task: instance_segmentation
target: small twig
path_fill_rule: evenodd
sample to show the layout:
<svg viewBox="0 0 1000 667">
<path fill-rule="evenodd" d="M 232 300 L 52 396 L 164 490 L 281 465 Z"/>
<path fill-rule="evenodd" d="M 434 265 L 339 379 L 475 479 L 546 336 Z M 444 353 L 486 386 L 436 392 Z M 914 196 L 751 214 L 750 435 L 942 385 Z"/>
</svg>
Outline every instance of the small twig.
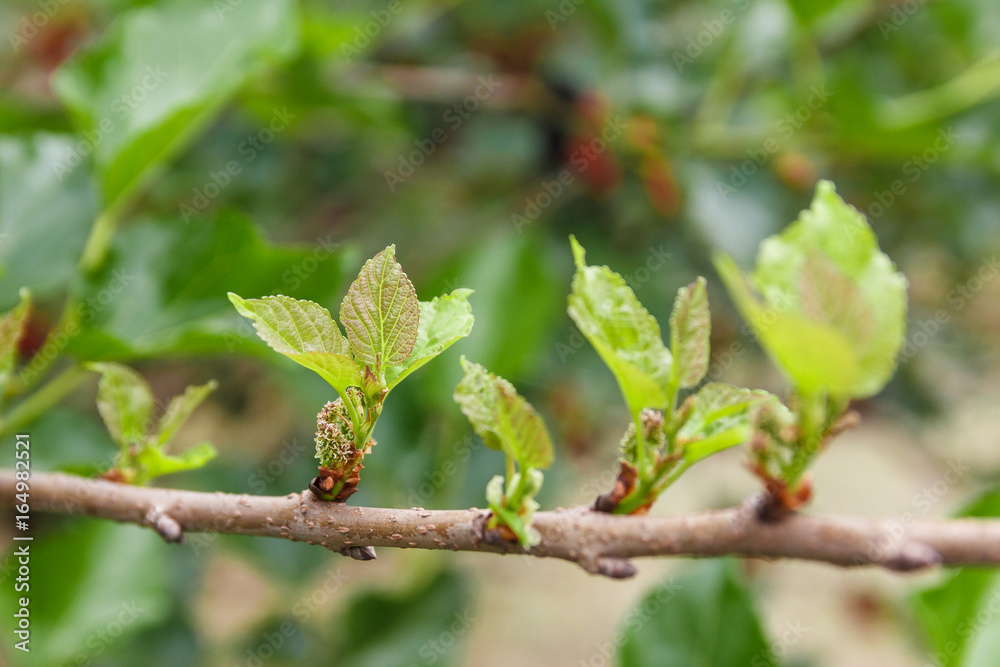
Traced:
<svg viewBox="0 0 1000 667">
<path fill-rule="evenodd" d="M 79 366 L 74 365 L 64 370 L 19 403 L 7 414 L 0 421 L 0 438 L 4 438 L 16 432 L 58 403 L 77 387 L 89 374 L 86 370 Z"/>
<path fill-rule="evenodd" d="M 384 94 L 412 100 L 441 104 L 460 103 L 471 96 L 477 105 L 497 109 L 518 109 L 552 102 L 545 97 L 547 92 L 543 84 L 536 78 L 528 75 L 500 73 L 457 68 L 363 63 L 357 63 L 345 67 L 339 74 L 341 87 L 345 84 L 355 88 L 373 81 L 384 83 Z M 369 92 L 375 89 L 369 86 Z"/>
<path fill-rule="evenodd" d="M 153 506 L 149 508 L 144 519 L 144 524 L 150 527 L 162 537 L 167 543 L 184 543 L 184 535 L 181 525 L 175 520 L 167 514 L 162 511 L 160 507 Z"/>
<path fill-rule="evenodd" d="M 376 560 L 377 556 L 373 547 L 367 546 L 350 546 L 342 548 L 339 552 L 343 555 L 353 559 L 363 561 Z"/>
</svg>

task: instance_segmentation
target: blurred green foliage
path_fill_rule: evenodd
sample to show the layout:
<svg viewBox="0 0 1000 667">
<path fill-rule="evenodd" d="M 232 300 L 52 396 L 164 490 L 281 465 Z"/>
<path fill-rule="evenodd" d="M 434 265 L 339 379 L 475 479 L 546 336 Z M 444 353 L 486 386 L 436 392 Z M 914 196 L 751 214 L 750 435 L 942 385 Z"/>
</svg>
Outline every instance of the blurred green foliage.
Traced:
<svg viewBox="0 0 1000 667">
<path fill-rule="evenodd" d="M 1000 615 L 1000 576 L 993 570 L 970 568 L 947 576 L 944 582 L 920 592 L 912 598 L 912 609 L 919 625 L 927 638 L 928 654 L 940 667 L 978 667 L 993 664 L 1000 649 Z M 959 517 L 1000 517 L 1000 492 L 992 491 L 981 496 L 960 512 Z"/>
<path fill-rule="evenodd" d="M 389 506 L 476 506 L 500 456 L 476 442 L 451 399 L 464 354 L 509 379 L 546 416 L 559 452 L 539 502 L 580 502 L 581 469 L 610 466 L 625 421 L 613 379 L 564 313 L 573 265 L 566 239 L 570 233 L 623 275 L 652 314 L 665 323 L 677 288 L 704 274 L 713 310 L 711 378 L 782 389 L 724 295 L 709 258 L 720 249 L 748 267 L 759 241 L 795 218 L 822 177 L 869 217 L 882 248 L 910 279 L 910 326 L 900 371 L 885 393 L 859 407 L 920 419 L 946 408 L 939 381 L 942 366 L 985 376 L 998 368 L 996 252 L 1000 209 L 1000 5 L 990 0 L 931 2 L 867 0 L 559 1 L 423 2 L 217 0 L 8 0 L 0 9 L 0 312 L 16 305 L 21 287 L 30 287 L 36 303 L 21 350 L 26 384 L 45 383 L 73 360 L 136 363 L 160 399 L 216 377 L 221 385 L 179 439 L 211 438 L 221 452 L 213 466 L 170 479 L 184 488 L 278 494 L 300 490 L 315 471 L 311 441 L 315 414 L 332 395 L 324 382 L 270 354 L 226 301 L 226 291 L 247 295 L 282 294 L 334 307 L 363 260 L 391 242 L 421 295 L 472 287 L 473 334 L 401 387 L 374 434 L 380 443 L 353 503 Z M 393 570 L 394 593 L 366 594 L 364 579 L 349 583 L 308 618 L 294 618 L 293 605 L 326 575 L 332 555 L 308 545 L 213 536 L 169 549 L 148 531 L 36 516 L 36 627 L 51 665 L 82 657 L 101 665 L 246 664 L 275 632 L 284 638 L 269 665 L 329 660 L 329 651 L 348 651 L 359 664 L 433 664 L 419 649 L 465 610 L 478 589 L 451 559 L 414 559 L 413 573 Z M 114 450 L 93 409 L 93 380 L 28 426 L 36 442 L 34 468 L 92 471 L 108 465 Z M 230 631 L 198 623 L 193 607 L 211 568 L 228 557 L 267 577 L 276 597 L 235 606 L 260 610 Z M 714 578 L 691 579 L 691 594 L 706 616 L 731 607 L 755 652 L 763 641 L 745 595 L 725 568 Z M 623 660 L 649 665 L 657 651 L 686 650 L 672 615 L 631 638 Z M 87 643 L 131 596 L 144 599 L 149 610 L 99 652 Z M 920 608 L 931 647 L 946 639 L 946 607 L 932 601 Z M 354 612 L 379 616 L 377 628 L 348 621 L 355 643 L 336 624 Z M 994 484 L 1000 471 L 983 466 L 970 475 L 978 485 Z M 460 661 L 461 641 L 439 660 Z M 9 610 L 11 587 L 3 581 L 0 603 Z M 948 323 L 925 332 L 942 312 Z M 290 613 L 296 631 L 282 634 Z"/>
<path fill-rule="evenodd" d="M 751 596 L 731 562 L 724 559 L 700 564 L 688 573 L 659 584 L 625 616 L 620 652 L 622 667 L 653 667 L 659 665 L 712 665 L 718 667 L 771 667 L 776 664 L 774 653 L 770 651 L 756 616 Z"/>
</svg>

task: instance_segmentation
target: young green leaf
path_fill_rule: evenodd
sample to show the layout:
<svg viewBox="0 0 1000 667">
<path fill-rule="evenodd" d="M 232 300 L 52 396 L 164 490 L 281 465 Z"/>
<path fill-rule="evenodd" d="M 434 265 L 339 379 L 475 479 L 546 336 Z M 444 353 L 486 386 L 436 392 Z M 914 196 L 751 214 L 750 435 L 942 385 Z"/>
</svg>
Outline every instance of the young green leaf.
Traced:
<svg viewBox="0 0 1000 667">
<path fill-rule="evenodd" d="M 776 653 L 786 654 L 787 645 L 769 642 L 765 636 L 756 610 L 754 596 L 738 563 L 732 559 L 713 559 L 699 562 L 682 574 L 672 576 L 645 597 L 626 615 L 620 634 L 617 667 L 709 666 L 716 667 L 777 667 Z M 637 618 L 642 618 L 644 622 L 633 622 Z"/>
<path fill-rule="evenodd" d="M 155 440 L 156 445 L 161 446 L 170 441 L 177 431 L 209 394 L 213 392 L 218 386 L 217 382 L 213 380 L 203 385 L 186 387 L 185 393 L 172 398 L 159 422 Z"/>
<path fill-rule="evenodd" d="M 34 298 L 42 301 L 63 293 L 71 282 L 78 286 L 76 266 L 90 230 L 98 213 L 91 174 L 85 167 L 66 173 L 62 168 L 69 160 L 79 156 L 80 136 L 66 133 L 34 132 L 4 133 L 0 137 L 0 277 L 0 307 L 6 308 L 16 304 L 21 288 L 29 288 Z"/>
<path fill-rule="evenodd" d="M 689 465 L 723 450 L 747 441 L 753 433 L 756 411 L 762 404 L 771 402 L 783 408 L 777 398 L 766 391 L 745 389 L 722 383 L 711 383 L 706 385 L 696 394 L 688 399 L 688 404 L 684 408 L 685 420 L 677 432 L 677 443 L 683 447 L 685 463 Z"/>
<path fill-rule="evenodd" d="M 928 646 L 938 658 L 933 663 L 942 667 L 990 667 L 994 664 L 1000 632 L 1000 620 L 995 611 L 997 600 L 1000 600 L 1000 574 L 994 570 L 979 568 L 964 568 L 946 576 L 944 580 L 918 592 L 910 599 L 912 612 Z M 1000 492 L 994 487 L 957 513 L 957 518 L 995 518 L 1000 516 Z M 889 542 L 889 549 L 896 544 L 895 540 Z"/>
<path fill-rule="evenodd" d="M 240 314 L 252 320 L 259 337 L 273 349 L 283 354 L 293 354 L 315 352 L 346 355 L 348 351 L 348 343 L 327 309 L 315 303 L 283 296 L 266 296 L 259 299 L 245 299 L 229 292 L 228 297 Z"/>
<path fill-rule="evenodd" d="M 97 407 L 113 439 L 122 449 L 115 461 L 115 468 L 126 482 L 137 484 L 143 484 L 156 477 L 174 472 L 202 467 L 217 454 L 208 442 L 190 449 L 177 456 L 165 453 L 164 446 L 193 411 L 216 386 L 214 381 L 201 386 L 189 386 L 184 394 L 172 398 L 157 428 L 153 425 L 153 396 L 146 382 L 133 370 L 118 363 L 88 363 L 88 368 L 102 374 L 98 387 Z"/>
<path fill-rule="evenodd" d="M 119 364 L 107 362 L 89 364 L 88 368 L 102 374 L 98 385 L 97 402 L 98 410 L 115 442 L 122 448 L 142 443 L 145 438 L 153 415 L 154 399 L 149 386 L 141 376 L 130 368 Z"/>
<path fill-rule="evenodd" d="M 494 475 L 487 484 L 485 496 L 487 501 L 487 505 L 493 510 L 499 514 L 503 507 L 504 495 L 504 477 L 500 475 Z"/>
<path fill-rule="evenodd" d="M 490 448 L 507 452 L 494 425 L 497 400 L 497 380 L 481 366 L 467 361 L 463 355 L 460 360 L 465 372 L 464 376 L 454 393 L 454 399 L 486 446 Z"/>
<path fill-rule="evenodd" d="M 762 345 L 786 375 L 805 393 L 815 393 L 826 390 L 838 395 L 849 395 L 859 376 L 858 361 L 847 338 L 837 331 L 789 311 L 789 307 L 777 308 L 761 303 L 751 292 L 744 277 L 730 257 L 720 256 L 715 259 L 716 267 L 734 302 L 751 325 Z"/>
<path fill-rule="evenodd" d="M 508 381 L 489 372 L 485 368 L 462 357 L 461 362 L 466 374 L 456 389 L 454 398 L 486 445 L 495 449 L 500 449 L 517 461 L 522 470 L 529 468 L 547 468 L 553 460 L 553 448 L 548 432 L 541 418 L 524 398 L 520 396 Z"/>
<path fill-rule="evenodd" d="M 470 334 L 474 321 L 468 298 L 474 291 L 462 288 L 454 290 L 451 294 L 434 298 L 431 302 L 419 302 L 419 323 L 417 337 L 412 351 L 407 359 L 399 365 L 390 365 L 386 368 L 385 375 L 387 386 L 390 390 L 406 377 L 431 360 L 461 338 Z"/>
<path fill-rule="evenodd" d="M 0 380 L 13 369 L 17 362 L 18 352 L 18 344 L 23 334 L 31 302 L 30 292 L 26 289 L 22 289 L 20 303 L 12 310 L 0 317 Z"/>
<path fill-rule="evenodd" d="M 248 11 L 247 7 L 225 6 L 199 2 L 158 3 L 123 11 L 101 40 L 86 45 L 53 76 L 53 88 L 86 136 L 98 136 L 91 147 L 106 208 L 113 206 L 147 181 L 167 161 L 172 159 L 197 137 L 236 92 L 267 64 L 291 57 L 296 52 L 299 33 L 295 2 L 275 0 Z M 73 163 L 63 163 L 60 168 L 67 172 Z"/>
<path fill-rule="evenodd" d="M 838 397 L 866 397 L 878 392 L 891 377 L 904 338 L 906 315 L 906 279 L 878 248 L 877 239 L 862 214 L 839 198 L 831 182 L 821 181 L 811 206 L 785 231 L 762 242 L 751 281 L 763 299 L 755 297 L 748 280 L 727 256 L 716 259 L 717 267 L 738 308 L 754 328 L 763 346 L 803 394 L 827 391 Z"/>
<path fill-rule="evenodd" d="M 179 455 L 166 454 L 160 446 L 151 446 L 141 449 L 136 458 L 138 465 L 138 472 L 132 480 L 133 484 L 142 484 L 154 478 L 169 474 L 203 467 L 217 456 L 215 448 L 209 443 L 203 443 L 185 450 Z"/>
<path fill-rule="evenodd" d="M 361 382 L 361 371 L 358 366 L 348 355 L 348 344 L 337 324 L 326 309 L 312 302 L 298 300 L 283 296 L 267 296 L 260 299 L 246 299 L 229 292 L 229 298 L 240 314 L 252 320 L 258 334 L 271 348 L 321 376 L 343 396 L 348 386 L 358 386 Z"/>
<path fill-rule="evenodd" d="M 664 346 L 657 321 L 641 304 L 623 278 L 606 266 L 586 266 L 585 251 L 572 236 L 571 241 L 576 267 L 568 308 L 571 317 L 614 374 L 633 416 L 646 407 L 662 409 L 667 405 L 666 391 L 670 381 L 672 358 L 669 350 Z"/>
<path fill-rule="evenodd" d="M 523 516 L 504 506 L 490 506 L 498 518 L 499 522 L 511 529 L 520 544 L 525 547 L 530 547 L 539 544 L 542 538 L 530 524 L 537 503 L 532 499 L 527 499 L 524 504 L 528 506 L 527 516 Z"/>
<path fill-rule="evenodd" d="M 369 364 L 372 368 L 400 365 L 409 357 L 417 341 L 420 307 L 414 288 L 400 266 L 395 260 L 395 246 L 391 245 L 364 264 L 357 278 L 352 284 L 342 303 L 340 314 L 354 358 L 361 364 Z"/>
<path fill-rule="evenodd" d="M 674 387 L 692 387 L 698 384 L 707 373 L 710 359 L 710 338 L 711 324 L 705 279 L 700 277 L 694 283 L 682 288 L 678 292 L 670 319 L 671 345 L 673 356 L 672 376 Z"/>
</svg>

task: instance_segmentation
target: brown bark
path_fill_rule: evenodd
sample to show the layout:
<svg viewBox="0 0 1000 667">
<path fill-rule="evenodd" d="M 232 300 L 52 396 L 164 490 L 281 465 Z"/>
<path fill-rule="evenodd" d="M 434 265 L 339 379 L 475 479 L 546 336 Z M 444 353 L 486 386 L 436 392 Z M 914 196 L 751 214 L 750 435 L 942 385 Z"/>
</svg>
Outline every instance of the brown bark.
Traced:
<svg viewBox="0 0 1000 667">
<path fill-rule="evenodd" d="M 282 538 L 320 545 L 354 558 L 373 558 L 373 546 L 505 553 L 557 558 L 575 562 L 589 572 L 622 579 L 635 573 L 629 558 L 673 555 L 703 557 L 730 555 L 776 559 L 802 559 L 844 566 L 875 565 L 902 572 L 935 566 L 1000 565 L 1000 520 L 923 520 L 905 524 L 900 520 L 794 514 L 774 523 L 759 520 L 760 498 L 753 498 L 739 507 L 677 516 L 615 516 L 580 507 L 536 513 L 533 524 L 541 536 L 541 544 L 526 550 L 485 529 L 486 511 L 371 508 L 317 501 L 310 491 L 279 497 L 207 493 L 132 486 L 62 474 L 35 474 L 30 477 L 31 510 L 83 515 L 149 526 L 171 541 L 182 540 L 182 533 L 229 533 Z M 2 470 L 0 474 L 0 506 L 14 505 L 14 471 Z"/>
</svg>

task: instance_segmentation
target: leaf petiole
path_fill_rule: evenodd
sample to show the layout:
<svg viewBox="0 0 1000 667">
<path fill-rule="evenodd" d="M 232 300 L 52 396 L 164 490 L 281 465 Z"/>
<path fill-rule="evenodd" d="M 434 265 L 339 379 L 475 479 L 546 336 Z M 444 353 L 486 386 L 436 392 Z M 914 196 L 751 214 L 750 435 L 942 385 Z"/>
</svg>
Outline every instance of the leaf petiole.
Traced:
<svg viewBox="0 0 1000 667">
<path fill-rule="evenodd" d="M 517 485 L 512 494 L 509 495 L 506 505 L 507 508 L 516 513 L 520 511 L 529 482 L 529 469 L 521 466 Z"/>
<path fill-rule="evenodd" d="M 797 486 L 809 465 L 818 452 L 823 441 L 825 425 L 828 421 L 829 410 L 828 399 L 824 393 L 800 393 L 798 397 L 800 402 L 799 414 L 799 435 L 795 453 L 792 458 L 782 469 L 782 478 L 791 489 Z"/>
</svg>

